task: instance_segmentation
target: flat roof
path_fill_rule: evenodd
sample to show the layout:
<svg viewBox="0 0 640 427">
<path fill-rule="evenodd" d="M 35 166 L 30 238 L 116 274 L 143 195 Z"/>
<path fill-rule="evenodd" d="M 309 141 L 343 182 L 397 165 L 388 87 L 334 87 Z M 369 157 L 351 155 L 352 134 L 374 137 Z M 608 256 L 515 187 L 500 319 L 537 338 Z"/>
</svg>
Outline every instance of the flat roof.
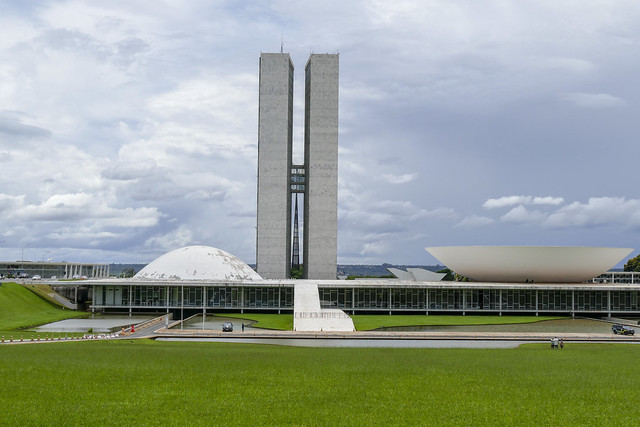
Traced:
<svg viewBox="0 0 640 427">
<path fill-rule="evenodd" d="M 640 284 L 612 283 L 531 283 L 461 282 L 440 281 L 432 282 L 406 281 L 395 279 L 364 279 L 356 281 L 338 280 L 317 280 L 295 279 L 279 280 L 271 279 L 238 281 L 172 280 L 143 280 L 120 278 L 111 278 L 109 279 L 88 279 L 81 282 L 86 285 L 127 285 L 150 286 L 227 286 L 264 287 L 293 286 L 297 283 L 305 282 L 317 284 L 318 287 L 329 288 L 414 288 L 437 289 L 477 289 L 500 290 L 590 290 L 635 290 L 640 291 Z M 59 282 L 60 284 L 77 285 L 79 282 Z"/>
</svg>

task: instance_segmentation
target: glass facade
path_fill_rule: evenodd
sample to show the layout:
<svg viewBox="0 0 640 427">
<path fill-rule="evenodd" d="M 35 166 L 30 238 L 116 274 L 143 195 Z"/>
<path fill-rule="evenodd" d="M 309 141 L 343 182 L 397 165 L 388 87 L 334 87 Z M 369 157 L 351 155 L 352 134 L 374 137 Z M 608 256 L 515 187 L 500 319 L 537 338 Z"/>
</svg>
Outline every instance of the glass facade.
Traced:
<svg viewBox="0 0 640 427">
<path fill-rule="evenodd" d="M 617 313 L 640 312 L 640 290 L 594 290 L 582 289 L 570 290 L 548 289 L 478 289 L 419 287 L 404 288 L 396 287 L 333 287 L 319 287 L 320 306 L 325 309 L 340 309 L 352 312 L 375 311 L 463 312 L 500 312 Z M 191 285 L 186 286 L 109 285 L 94 285 L 93 307 L 136 308 L 167 308 L 278 309 L 292 310 L 294 302 L 294 286 Z"/>
<path fill-rule="evenodd" d="M 565 313 L 578 312 L 599 312 L 599 313 L 640 311 L 640 291 L 568 290 L 520 289 L 464 289 L 426 288 L 319 288 L 321 308 L 336 308 L 352 311 L 375 311 L 380 310 L 442 312 L 559 312 Z"/>
<path fill-rule="evenodd" d="M 176 308 L 183 307 L 192 308 L 269 309 L 293 309 L 293 287 L 251 287 L 229 286 L 154 286 L 132 285 L 94 285 L 93 307 L 112 307 L 125 308 L 129 307 L 144 308 L 148 307 L 167 308 Z"/>
<path fill-rule="evenodd" d="M 640 283 L 640 272 L 608 272 L 597 277 L 592 280 L 595 283 L 614 283 L 633 284 Z"/>
</svg>

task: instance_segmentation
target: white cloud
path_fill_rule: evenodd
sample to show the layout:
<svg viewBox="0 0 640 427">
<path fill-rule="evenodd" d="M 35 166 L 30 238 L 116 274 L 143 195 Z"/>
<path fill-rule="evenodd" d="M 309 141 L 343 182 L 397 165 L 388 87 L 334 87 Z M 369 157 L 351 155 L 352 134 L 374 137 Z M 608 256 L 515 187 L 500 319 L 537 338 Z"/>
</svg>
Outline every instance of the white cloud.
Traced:
<svg viewBox="0 0 640 427">
<path fill-rule="evenodd" d="M 547 214 L 536 210 L 530 211 L 523 206 L 521 205 L 512 209 L 508 212 L 499 218 L 501 221 L 525 224 L 536 224 L 541 222 L 547 218 Z"/>
<path fill-rule="evenodd" d="M 575 202 L 561 208 L 549 216 L 544 225 L 550 227 L 591 227 L 604 226 L 630 228 L 636 228 L 640 227 L 640 199 L 627 199 L 623 197 L 594 197 L 589 199 L 587 203 Z"/>
<path fill-rule="evenodd" d="M 545 197 L 533 197 L 531 201 L 531 204 L 536 205 L 551 205 L 556 206 L 561 204 L 564 203 L 564 198 L 560 197 L 554 197 L 549 196 Z"/>
<path fill-rule="evenodd" d="M 138 208 L 116 208 L 108 206 L 106 202 L 86 193 L 60 194 L 52 196 L 41 204 L 24 206 L 13 213 L 14 217 L 18 217 L 33 221 L 88 221 L 99 220 L 101 225 L 105 227 L 150 227 L 156 225 L 161 215 L 155 207 L 151 208 L 144 207 Z"/>
<path fill-rule="evenodd" d="M 11 210 L 16 209 L 23 205 L 25 196 L 24 195 L 14 196 L 2 193 L 0 193 L 0 212 L 5 211 L 9 212 Z"/>
<path fill-rule="evenodd" d="M 513 196 L 507 196 L 495 199 L 489 199 L 484 202 L 483 207 L 487 209 L 491 209 L 507 207 L 515 205 L 527 205 L 531 204 L 536 205 L 559 205 L 564 202 L 564 198 L 560 197 L 554 197 L 548 196 L 544 197 L 524 195 L 515 195 Z"/>
<path fill-rule="evenodd" d="M 418 174 L 407 174 L 397 175 L 387 174 L 383 174 L 382 177 L 386 182 L 393 184 L 402 184 L 410 182 L 416 179 L 417 175 Z"/>
<path fill-rule="evenodd" d="M 379 241 L 380 242 L 371 242 L 363 244 L 359 255 L 367 256 L 374 255 L 379 255 L 384 253 L 386 248 L 383 242 Z"/>
<path fill-rule="evenodd" d="M 166 252 L 177 248 L 198 243 L 202 243 L 195 239 L 192 231 L 185 225 L 181 225 L 167 233 L 155 235 L 147 239 L 144 243 L 145 247 L 162 252 Z"/>
<path fill-rule="evenodd" d="M 489 217 L 483 216 L 479 216 L 474 214 L 464 218 L 454 226 L 456 227 L 469 228 L 473 228 L 486 226 L 494 223 L 496 221 Z"/>
<path fill-rule="evenodd" d="M 626 105 L 626 101 L 624 99 L 605 93 L 567 93 L 560 96 L 561 100 L 568 102 L 578 107 L 597 109 L 620 107 Z"/>
<path fill-rule="evenodd" d="M 527 204 L 531 202 L 531 196 L 507 196 L 496 199 L 488 199 L 483 205 L 484 208 L 490 209 L 499 208 L 521 204 Z"/>
</svg>

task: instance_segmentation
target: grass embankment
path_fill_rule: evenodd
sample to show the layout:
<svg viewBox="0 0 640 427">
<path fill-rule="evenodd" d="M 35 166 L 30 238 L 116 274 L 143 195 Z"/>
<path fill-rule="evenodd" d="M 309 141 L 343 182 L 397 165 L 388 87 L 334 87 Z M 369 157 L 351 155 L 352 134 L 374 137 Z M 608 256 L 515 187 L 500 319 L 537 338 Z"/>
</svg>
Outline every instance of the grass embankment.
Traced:
<svg viewBox="0 0 640 427">
<path fill-rule="evenodd" d="M 34 283 L 30 283 L 26 284 L 23 284 L 23 286 L 43 299 L 57 307 L 63 308 L 63 305 L 53 298 L 50 294 L 54 292 L 50 285 L 39 283 L 40 284 Z"/>
<path fill-rule="evenodd" d="M 564 350 L 551 350 L 545 345 L 527 345 L 514 350 L 477 349 L 301 348 L 260 345 L 181 342 L 158 342 L 138 340 L 0 346 L 3 363 L 0 367 L 3 389 L 12 392 L 0 394 L 0 406 L 5 409 L 2 423 L 13 425 L 290 425 L 636 425 L 640 415 L 640 407 L 632 402 L 637 393 L 640 347 L 632 345 L 568 344 Z"/>
<path fill-rule="evenodd" d="M 432 315 L 351 315 L 356 330 L 371 330 L 386 327 L 419 326 L 487 325 L 511 324 L 522 323 L 530 323 L 548 320 L 563 319 L 567 317 L 537 316 L 486 316 Z"/>
<path fill-rule="evenodd" d="M 30 290 L 23 287 L 17 283 L 5 282 L 0 287 L 0 331 L 13 331 L 17 329 L 22 329 L 65 319 L 84 316 L 86 313 L 69 310 L 64 310 L 43 299 Z"/>
</svg>

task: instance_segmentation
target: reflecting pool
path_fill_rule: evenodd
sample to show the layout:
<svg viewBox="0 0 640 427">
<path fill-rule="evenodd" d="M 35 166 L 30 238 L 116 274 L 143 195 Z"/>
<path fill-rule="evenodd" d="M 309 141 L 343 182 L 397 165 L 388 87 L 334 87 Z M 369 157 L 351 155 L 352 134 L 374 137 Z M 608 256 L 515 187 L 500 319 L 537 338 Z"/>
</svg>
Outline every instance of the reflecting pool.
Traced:
<svg viewBox="0 0 640 427">
<path fill-rule="evenodd" d="M 51 323 L 37 327 L 34 331 L 43 332 L 87 332 L 90 328 L 95 333 L 101 333 L 114 332 L 124 327 L 127 327 L 155 317 L 155 315 L 146 316 L 134 315 L 136 316 L 118 315 L 100 315 L 92 318 L 68 319 Z"/>
</svg>

